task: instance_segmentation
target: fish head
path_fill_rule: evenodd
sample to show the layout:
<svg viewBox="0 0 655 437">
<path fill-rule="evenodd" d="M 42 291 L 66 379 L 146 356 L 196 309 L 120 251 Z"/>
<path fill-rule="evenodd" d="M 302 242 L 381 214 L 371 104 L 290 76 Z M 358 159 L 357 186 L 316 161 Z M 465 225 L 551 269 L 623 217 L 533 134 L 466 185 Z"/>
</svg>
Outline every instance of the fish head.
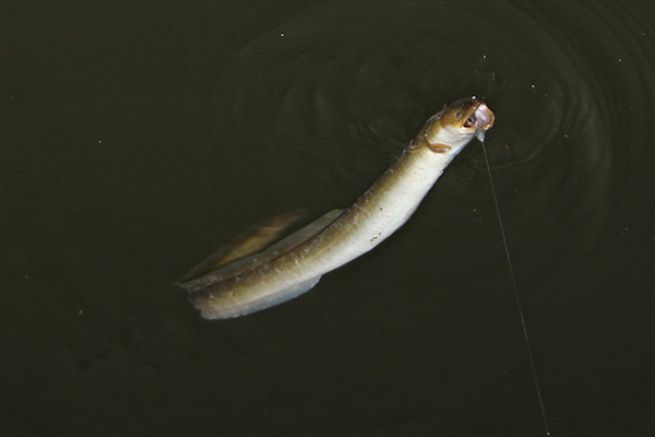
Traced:
<svg viewBox="0 0 655 437">
<path fill-rule="evenodd" d="M 482 99 L 474 96 L 456 101 L 446 107 L 432 118 L 426 130 L 426 138 L 430 145 L 435 145 L 440 150 L 457 151 L 475 137 L 484 142 L 485 133 L 493 126 L 496 117 Z"/>
</svg>

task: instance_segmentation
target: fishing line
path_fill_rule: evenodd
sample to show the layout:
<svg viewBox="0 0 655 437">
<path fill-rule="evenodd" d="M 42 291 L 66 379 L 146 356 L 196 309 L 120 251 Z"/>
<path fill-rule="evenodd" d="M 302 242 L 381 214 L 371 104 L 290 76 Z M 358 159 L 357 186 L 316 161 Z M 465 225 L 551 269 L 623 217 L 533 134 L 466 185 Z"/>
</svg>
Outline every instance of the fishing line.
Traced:
<svg viewBox="0 0 655 437">
<path fill-rule="evenodd" d="M 513 288 L 516 303 L 519 313 L 523 331 L 524 338 L 531 368 L 532 376 L 539 405 L 546 436 L 550 436 L 549 426 L 546 414 L 540 386 L 537 374 L 536 367 L 529 337 L 519 293 L 516 279 L 511 259 L 501 213 L 489 162 L 484 141 L 481 141 L 485 163 L 487 168 L 491 190 L 494 201 L 499 226 L 505 253 Z"/>
</svg>

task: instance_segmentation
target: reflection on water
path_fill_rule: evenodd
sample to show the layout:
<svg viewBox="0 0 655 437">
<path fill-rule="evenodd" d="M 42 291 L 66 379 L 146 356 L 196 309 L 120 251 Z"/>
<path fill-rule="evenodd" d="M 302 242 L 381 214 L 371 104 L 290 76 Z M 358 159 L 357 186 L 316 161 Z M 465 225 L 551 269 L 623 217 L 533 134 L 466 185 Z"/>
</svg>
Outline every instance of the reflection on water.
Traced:
<svg viewBox="0 0 655 437">
<path fill-rule="evenodd" d="M 326 277 L 310 295 L 278 309 L 233 323 L 202 324 L 182 296 L 166 287 L 178 273 L 253 221 L 304 205 L 318 214 L 351 204 L 388 166 L 429 116 L 454 99 L 472 94 L 484 96 L 498 117 L 487 144 L 553 435 L 641 435 L 652 408 L 652 261 L 655 251 L 652 102 L 655 95 L 655 12 L 651 3 L 478 1 L 323 1 L 314 3 L 264 0 L 215 2 L 200 0 L 174 6 L 144 2 L 124 10 L 100 3 L 73 11 L 47 10 L 35 15 L 15 8 L 13 26 L 0 26 L 2 32 L 20 31 L 0 73 L 0 112 L 9 145 L 0 163 L 7 213 L 0 215 L 0 225 L 7 230 L 2 253 L 7 292 L 3 297 L 9 358 L 7 374 L 20 375 L 7 389 L 12 410 L 31 420 L 37 402 L 66 429 L 123 431 L 122 422 L 144 430 L 157 423 L 163 433 L 220 426 L 223 433 L 297 435 L 359 432 L 461 435 L 540 435 L 541 423 L 501 245 L 481 149 L 474 143 L 451 166 L 405 229 L 361 261 Z"/>
</svg>

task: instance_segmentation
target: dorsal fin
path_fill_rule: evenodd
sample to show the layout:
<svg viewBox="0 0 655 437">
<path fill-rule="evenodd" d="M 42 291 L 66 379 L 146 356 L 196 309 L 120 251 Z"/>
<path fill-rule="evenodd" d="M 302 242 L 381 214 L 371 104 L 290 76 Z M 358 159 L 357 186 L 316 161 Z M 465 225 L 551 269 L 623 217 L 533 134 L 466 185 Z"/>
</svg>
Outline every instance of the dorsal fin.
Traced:
<svg viewBox="0 0 655 437">
<path fill-rule="evenodd" d="M 343 210 L 335 209 L 325 214 L 318 219 L 266 248 L 257 252 L 250 250 L 247 255 L 238 258 L 230 257 L 218 257 L 224 249 L 222 248 L 189 272 L 176 284 L 189 291 L 194 291 L 235 276 L 244 271 L 252 269 L 269 261 L 292 249 L 302 243 L 308 240 L 328 226 L 342 214 Z M 249 248 L 258 246 L 249 243 Z M 233 250 L 229 253 L 244 253 Z M 260 249 L 267 246 L 259 245 Z M 213 262 L 219 260 L 220 263 Z M 268 243 L 273 241 L 269 239 Z M 229 260 L 224 262 L 225 258 Z"/>
<path fill-rule="evenodd" d="M 250 228 L 236 237 L 229 243 L 225 244 L 185 274 L 180 280 L 182 282 L 198 277 L 227 264 L 262 250 L 277 239 L 290 227 L 306 216 L 307 212 L 303 210 L 296 210 L 290 212 L 272 217 Z"/>
</svg>

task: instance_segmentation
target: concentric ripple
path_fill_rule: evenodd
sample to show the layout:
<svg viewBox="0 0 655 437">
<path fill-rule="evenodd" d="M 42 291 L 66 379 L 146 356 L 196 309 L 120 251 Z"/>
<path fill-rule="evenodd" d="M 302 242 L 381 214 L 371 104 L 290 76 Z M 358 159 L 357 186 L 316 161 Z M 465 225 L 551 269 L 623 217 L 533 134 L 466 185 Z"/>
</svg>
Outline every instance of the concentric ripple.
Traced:
<svg viewBox="0 0 655 437">
<path fill-rule="evenodd" d="M 334 193 L 327 203 L 347 204 L 380 174 L 413 136 L 426 118 L 451 100 L 468 95 L 483 95 L 497 115 L 497 124 L 489 134 L 487 145 L 513 250 L 519 253 L 535 251 L 535 231 L 541 235 L 539 250 L 550 255 L 548 260 L 526 261 L 521 273 L 540 278 L 575 267 L 577 260 L 593 255 L 606 242 L 612 209 L 623 192 L 621 186 L 635 160 L 654 156 L 643 135 L 651 134 L 653 83 L 653 24 L 643 16 L 631 15 L 620 8 L 589 2 L 550 2 L 537 6 L 510 0 L 471 7 L 455 2 L 421 0 L 409 2 L 336 2 L 297 10 L 276 25 L 243 38 L 224 62 L 209 63 L 206 58 L 222 51 L 219 39 L 206 38 L 188 68 L 203 69 L 202 77 L 212 77 L 202 91 L 207 101 L 207 115 L 222 150 L 217 154 L 243 157 L 257 174 L 265 170 L 276 190 L 307 200 L 316 192 Z M 472 145 L 448 173 L 451 207 L 483 209 L 486 223 L 493 221 L 486 171 L 479 147 Z M 482 249 L 476 257 L 455 261 L 463 271 L 490 255 Z M 222 142 L 227 132 L 239 141 Z"/>
</svg>

